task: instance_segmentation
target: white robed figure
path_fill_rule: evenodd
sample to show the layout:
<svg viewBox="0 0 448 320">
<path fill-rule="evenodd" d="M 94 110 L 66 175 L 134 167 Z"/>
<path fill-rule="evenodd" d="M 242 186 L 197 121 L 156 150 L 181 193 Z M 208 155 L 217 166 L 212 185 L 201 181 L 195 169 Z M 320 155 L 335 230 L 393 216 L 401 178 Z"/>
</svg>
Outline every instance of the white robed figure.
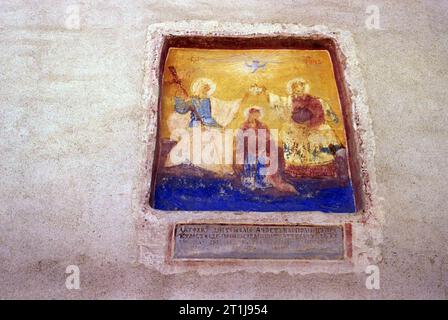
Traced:
<svg viewBox="0 0 448 320">
<path fill-rule="evenodd" d="M 241 103 L 242 99 L 230 101 L 223 101 L 212 96 L 216 89 L 216 84 L 211 80 L 207 78 L 199 78 L 194 81 L 191 86 L 192 97 L 175 97 L 174 102 L 174 107 L 176 112 L 171 115 L 168 120 L 168 127 L 171 133 L 171 139 L 178 142 L 170 151 L 165 164 L 166 168 L 182 164 L 190 164 L 211 171 L 220 175 L 227 174 L 233 174 L 233 148 L 231 155 L 225 155 L 225 152 L 230 152 L 225 147 L 224 129 L 233 119 Z M 200 133 L 200 145 L 194 138 Z M 233 137 L 231 142 L 233 147 Z"/>
</svg>

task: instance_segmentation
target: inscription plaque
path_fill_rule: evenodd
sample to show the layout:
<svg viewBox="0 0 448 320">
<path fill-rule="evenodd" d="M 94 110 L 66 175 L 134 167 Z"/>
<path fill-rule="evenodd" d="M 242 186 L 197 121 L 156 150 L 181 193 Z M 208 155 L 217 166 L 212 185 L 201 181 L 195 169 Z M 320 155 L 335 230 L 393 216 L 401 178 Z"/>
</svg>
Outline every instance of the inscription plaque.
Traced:
<svg viewBox="0 0 448 320">
<path fill-rule="evenodd" d="M 343 227 L 338 225 L 330 226 L 280 225 L 227 224 L 177 224 L 174 231 L 174 259 L 292 259 L 315 260 L 344 260 L 344 250 Z"/>
</svg>

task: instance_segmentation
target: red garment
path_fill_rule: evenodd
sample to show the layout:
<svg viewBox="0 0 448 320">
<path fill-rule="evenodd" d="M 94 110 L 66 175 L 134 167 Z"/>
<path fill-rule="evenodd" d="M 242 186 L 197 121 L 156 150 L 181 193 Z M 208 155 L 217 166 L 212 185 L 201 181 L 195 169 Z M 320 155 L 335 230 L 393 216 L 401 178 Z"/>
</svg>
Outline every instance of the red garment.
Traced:
<svg viewBox="0 0 448 320">
<path fill-rule="evenodd" d="M 292 117 L 295 122 L 299 123 L 303 123 L 309 121 L 309 125 L 312 127 L 318 126 L 324 123 L 324 111 L 321 102 L 316 98 L 310 95 L 306 94 L 301 96 L 294 96 L 292 99 Z"/>
<path fill-rule="evenodd" d="M 277 153 L 278 158 L 277 159 L 280 163 L 278 164 L 277 171 L 273 174 L 266 176 L 267 181 L 276 189 L 282 192 L 291 193 L 297 194 L 298 193 L 293 185 L 284 180 L 279 170 L 281 170 L 284 163 L 283 156 L 283 152 L 280 148 Z M 253 129 L 256 136 L 256 156 L 258 159 L 258 151 L 259 147 L 258 132 L 259 129 L 265 129 L 266 141 L 265 151 L 266 153 L 266 157 L 269 158 L 270 156 L 271 137 L 269 129 L 265 124 L 258 120 L 254 120 L 254 122 L 245 121 L 242 125 L 241 128 L 243 132 L 250 129 Z M 244 138 L 244 159 L 247 159 L 248 151 L 248 138 Z M 273 147 L 277 148 L 273 140 Z"/>
<path fill-rule="evenodd" d="M 269 129 L 265 124 L 258 120 L 254 120 L 254 123 L 250 123 L 249 121 L 245 121 L 242 125 L 241 128 L 243 132 L 250 129 L 253 129 L 254 131 L 256 143 L 256 147 L 255 151 L 257 156 L 258 154 L 259 146 L 258 135 L 258 131 L 259 129 L 263 129 L 265 130 L 266 142 L 265 140 L 266 145 L 265 146 L 266 156 L 270 157 L 270 142 L 271 138 Z M 248 153 L 247 138 L 245 138 L 244 145 L 244 152 L 246 156 Z"/>
</svg>

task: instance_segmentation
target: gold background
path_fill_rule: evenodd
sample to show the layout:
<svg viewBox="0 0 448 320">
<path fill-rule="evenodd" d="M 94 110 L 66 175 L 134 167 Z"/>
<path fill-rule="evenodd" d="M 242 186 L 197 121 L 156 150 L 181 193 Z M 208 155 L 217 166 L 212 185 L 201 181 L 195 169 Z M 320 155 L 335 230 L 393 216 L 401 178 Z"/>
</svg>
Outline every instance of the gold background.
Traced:
<svg viewBox="0 0 448 320">
<path fill-rule="evenodd" d="M 174 97 L 179 94 L 179 87 L 169 82 L 173 79 L 167 66 L 175 67 L 185 89 L 190 93 L 191 82 L 200 77 L 208 78 L 216 83 L 216 90 L 212 96 L 222 100 L 233 100 L 242 98 L 253 84 L 266 87 L 267 91 L 280 96 L 288 96 L 286 85 L 289 80 L 300 77 L 310 82 L 310 94 L 327 101 L 339 119 L 339 123 L 332 126 L 340 141 L 346 144 L 341 108 L 331 59 L 328 51 L 324 50 L 257 49 L 247 50 L 198 49 L 184 48 L 170 48 L 165 63 L 162 92 L 161 133 L 161 138 L 169 138 L 170 131 L 167 125 L 167 119 L 174 112 Z M 244 110 L 248 107 L 254 105 L 262 107 L 264 115 L 262 121 L 272 129 L 280 129 L 287 119 L 280 118 L 271 110 L 265 97 L 250 95 L 246 103 L 242 104 L 233 121 L 229 124 L 228 128 L 238 128 L 245 119 Z M 246 66 L 245 63 L 252 64 L 252 60 L 259 60 L 261 64 L 267 63 L 265 69 L 259 69 L 253 73 L 251 68 Z"/>
</svg>

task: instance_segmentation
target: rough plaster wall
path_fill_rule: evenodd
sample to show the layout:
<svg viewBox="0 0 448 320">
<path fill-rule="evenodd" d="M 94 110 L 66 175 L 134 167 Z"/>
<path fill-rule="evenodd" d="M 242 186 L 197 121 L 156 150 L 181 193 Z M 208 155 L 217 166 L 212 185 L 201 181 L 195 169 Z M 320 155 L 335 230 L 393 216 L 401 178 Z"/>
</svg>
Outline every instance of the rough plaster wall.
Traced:
<svg viewBox="0 0 448 320">
<path fill-rule="evenodd" d="M 80 1 L 81 30 L 67 30 L 64 26 L 65 7 L 78 1 L 0 1 L 0 214 L 0 298 L 342 298 L 448 298 L 448 256 L 446 248 L 448 227 L 445 180 L 447 175 L 447 117 L 444 109 L 448 102 L 446 93 L 448 66 L 446 62 L 448 1 L 284 1 Z M 215 276 L 200 276 L 195 273 L 164 276 L 155 271 L 136 265 L 135 227 L 131 211 L 131 195 L 137 172 L 138 159 L 136 137 L 141 117 L 146 116 L 139 104 L 143 74 L 142 67 L 146 27 L 149 23 L 190 19 L 248 22 L 300 23 L 306 25 L 323 24 L 353 32 L 361 62 L 376 139 L 376 164 L 379 193 L 384 199 L 386 218 L 381 275 L 381 291 L 366 290 L 364 274 L 291 276 L 286 274 L 249 274 L 241 272 Z M 75 263 L 81 268 L 81 290 L 68 291 L 65 287 L 65 267 Z M 366 7 L 371 4 L 379 5 L 382 30 L 368 30 L 364 24 Z"/>
</svg>

